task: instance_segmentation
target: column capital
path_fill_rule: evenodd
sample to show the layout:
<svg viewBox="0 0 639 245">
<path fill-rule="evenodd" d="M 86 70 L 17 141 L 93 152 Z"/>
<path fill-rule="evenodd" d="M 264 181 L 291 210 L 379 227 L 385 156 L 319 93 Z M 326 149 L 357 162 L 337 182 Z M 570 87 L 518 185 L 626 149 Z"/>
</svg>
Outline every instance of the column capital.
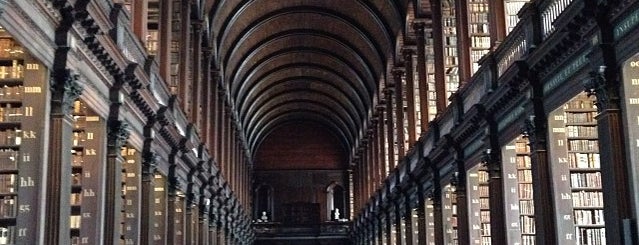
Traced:
<svg viewBox="0 0 639 245">
<path fill-rule="evenodd" d="M 404 68 L 398 67 L 394 67 L 396 68 L 392 68 L 391 73 L 395 79 L 401 78 L 401 77 L 405 72 Z"/>
</svg>

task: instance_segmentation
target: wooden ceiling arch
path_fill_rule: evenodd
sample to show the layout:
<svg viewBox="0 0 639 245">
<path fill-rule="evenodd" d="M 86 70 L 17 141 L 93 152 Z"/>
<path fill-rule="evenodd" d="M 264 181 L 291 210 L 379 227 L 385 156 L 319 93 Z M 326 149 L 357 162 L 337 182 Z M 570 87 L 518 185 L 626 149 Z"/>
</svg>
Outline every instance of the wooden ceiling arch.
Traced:
<svg viewBox="0 0 639 245">
<path fill-rule="evenodd" d="M 395 47 L 397 35 L 402 32 L 405 25 L 408 0 L 288 0 L 266 1 L 238 0 L 205 0 L 202 4 L 209 17 L 212 45 L 215 49 L 215 62 L 222 76 L 222 80 L 245 133 L 249 149 L 253 152 L 272 130 L 292 121 L 306 121 L 321 124 L 338 136 L 344 148 L 350 151 L 355 148 L 373 109 L 376 95 L 380 93 L 380 83 L 386 76 L 388 64 L 396 55 Z"/>
</svg>

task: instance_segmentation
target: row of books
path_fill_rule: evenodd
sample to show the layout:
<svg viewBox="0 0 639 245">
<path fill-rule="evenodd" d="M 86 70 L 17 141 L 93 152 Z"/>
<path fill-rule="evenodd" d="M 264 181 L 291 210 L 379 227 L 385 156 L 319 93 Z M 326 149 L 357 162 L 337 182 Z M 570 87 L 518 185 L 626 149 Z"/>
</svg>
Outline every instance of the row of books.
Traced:
<svg viewBox="0 0 639 245">
<path fill-rule="evenodd" d="M 535 236 L 533 235 L 522 235 L 521 245 L 535 245 Z"/>
<path fill-rule="evenodd" d="M 589 126 L 566 126 L 566 136 L 569 137 L 597 137 L 598 135 L 597 131 L 597 127 Z"/>
<path fill-rule="evenodd" d="M 13 170 L 17 169 L 17 167 L 19 156 L 19 151 L 18 151 L 11 149 L 0 149 L 0 170 Z"/>
<path fill-rule="evenodd" d="M 518 181 L 521 182 L 532 182 L 532 171 L 529 169 L 520 169 L 517 171 Z"/>
<path fill-rule="evenodd" d="M 520 200 L 519 203 L 519 210 L 521 215 L 533 215 L 534 213 L 534 204 L 533 200 Z"/>
<path fill-rule="evenodd" d="M 592 109 L 596 108 L 596 107 L 593 100 L 589 99 L 585 96 L 580 96 L 577 98 L 584 97 L 580 99 L 575 99 L 570 101 L 564 105 L 563 109 Z"/>
<path fill-rule="evenodd" d="M 569 140 L 568 143 L 568 150 L 573 151 L 599 151 L 598 140 Z"/>
<path fill-rule="evenodd" d="M 597 208 L 602 208 L 604 203 L 603 194 L 601 191 L 580 191 L 578 192 L 572 192 L 572 199 L 573 207 L 590 208 L 588 207 Z"/>
<path fill-rule="evenodd" d="M 605 236 L 606 236 L 605 232 L 605 228 L 589 228 L 577 227 L 576 229 L 577 239 L 577 243 L 581 245 L 605 245 L 606 243 Z"/>
<path fill-rule="evenodd" d="M 24 65 L 19 63 L 18 60 L 13 60 L 11 66 L 0 66 L 0 79 L 23 79 L 24 77 Z"/>
<path fill-rule="evenodd" d="M 602 209 L 598 209 L 594 210 L 574 210 L 574 216 L 575 224 L 580 225 L 604 225 L 604 213 Z"/>
<path fill-rule="evenodd" d="M 533 217 L 529 216 L 520 216 L 520 223 L 521 227 L 520 228 L 522 233 L 530 234 L 534 234 L 535 232 L 535 221 Z"/>
<path fill-rule="evenodd" d="M 81 224 L 81 215 L 71 215 L 70 218 L 70 228 L 73 229 L 79 229 Z"/>
<path fill-rule="evenodd" d="M 488 4 L 486 1 L 478 0 L 474 0 L 476 1 L 471 0 L 468 4 L 468 8 L 469 12 L 488 12 L 489 10 Z"/>
<path fill-rule="evenodd" d="M 515 142 L 515 149 L 516 153 L 521 154 L 528 154 L 530 151 L 530 147 L 528 143 L 529 142 L 520 141 L 519 142 Z"/>
<path fill-rule="evenodd" d="M 468 21 L 471 23 L 484 22 L 488 22 L 488 13 L 486 12 L 471 12 L 470 14 L 469 12 L 469 17 Z"/>
<path fill-rule="evenodd" d="M 602 186 L 601 177 L 601 173 L 599 172 L 593 172 L 591 173 L 571 173 L 571 187 L 576 188 L 601 188 Z"/>
<path fill-rule="evenodd" d="M 24 51 L 23 47 L 16 42 L 11 38 L 0 38 L 0 58 L 22 58 L 23 56 Z"/>
<path fill-rule="evenodd" d="M 15 227 L 13 226 L 3 226 L 1 227 L 0 228 L 0 245 L 16 244 L 15 243 L 16 236 L 15 231 Z"/>
<path fill-rule="evenodd" d="M 3 85 L 0 89 L 0 100 L 20 100 L 23 98 L 24 88 L 22 85 L 13 86 Z M 1 65 L 0 67 L 0 72 L 1 70 Z"/>
<path fill-rule="evenodd" d="M 5 218 L 12 218 L 16 217 L 17 205 L 16 206 L 17 201 L 15 196 L 4 196 L 0 201 L 0 217 Z"/>
<path fill-rule="evenodd" d="M 593 111 L 589 112 L 579 113 L 566 113 L 565 118 L 565 123 L 588 123 L 595 122 L 595 118 L 597 114 L 597 112 Z"/>
<path fill-rule="evenodd" d="M 0 193 L 6 194 L 11 193 L 16 193 L 17 191 L 17 184 L 18 178 L 17 174 L 0 174 Z"/>
<path fill-rule="evenodd" d="M 569 153 L 568 155 L 568 159 L 569 167 L 572 168 L 600 168 L 600 157 L 599 153 Z"/>
<path fill-rule="evenodd" d="M 484 183 L 479 185 L 478 188 L 480 198 L 481 197 L 488 197 L 490 194 L 489 190 L 489 186 L 485 184 L 485 181 Z"/>
<path fill-rule="evenodd" d="M 11 104 L 5 104 L 4 106 L 0 106 L 0 122 L 21 122 L 22 118 L 24 114 L 24 109 L 21 107 L 12 107 Z"/>
<path fill-rule="evenodd" d="M 70 204 L 73 205 L 81 205 L 82 199 L 82 193 L 71 193 L 70 200 Z"/>
<path fill-rule="evenodd" d="M 489 27 L 488 23 L 475 23 L 473 24 L 469 24 L 469 31 L 471 35 L 476 34 L 488 35 L 489 33 Z"/>
<path fill-rule="evenodd" d="M 0 131 L 0 145 L 20 145 L 21 143 L 23 131 L 17 128 L 16 128 L 14 129 L 8 129 Z"/>
<path fill-rule="evenodd" d="M 518 195 L 519 199 L 523 199 L 527 200 L 529 199 L 533 199 L 533 185 L 530 183 L 524 183 L 518 185 Z"/>
<path fill-rule="evenodd" d="M 489 175 L 487 171 L 481 170 L 479 171 L 477 171 L 478 179 L 478 181 L 481 183 L 479 184 L 484 184 L 488 183 L 489 179 Z"/>
<path fill-rule="evenodd" d="M 75 146 L 82 146 L 87 139 L 87 133 L 83 131 L 75 131 L 77 132 L 73 132 L 72 141 L 73 142 L 72 145 Z"/>
<path fill-rule="evenodd" d="M 531 161 L 529 156 L 525 155 L 523 156 L 517 156 L 516 158 L 517 168 L 520 169 L 530 169 L 531 167 Z"/>
<path fill-rule="evenodd" d="M 490 223 L 490 211 L 486 210 L 482 210 L 481 212 L 480 210 L 480 222 L 483 223 Z"/>
<path fill-rule="evenodd" d="M 488 36 L 472 36 L 471 39 L 471 44 L 473 48 L 486 48 L 486 49 L 490 48 L 491 44 L 490 37 Z"/>
</svg>

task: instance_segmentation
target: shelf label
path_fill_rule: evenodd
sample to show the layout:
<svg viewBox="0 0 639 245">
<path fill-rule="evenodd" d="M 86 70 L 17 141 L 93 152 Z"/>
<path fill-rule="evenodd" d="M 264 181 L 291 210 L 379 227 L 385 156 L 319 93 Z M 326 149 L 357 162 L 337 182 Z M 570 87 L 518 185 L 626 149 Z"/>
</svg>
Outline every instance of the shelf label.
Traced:
<svg viewBox="0 0 639 245">
<path fill-rule="evenodd" d="M 508 179 L 517 179 L 517 178 L 516 174 L 512 173 L 508 173 L 507 176 Z"/>
<path fill-rule="evenodd" d="M 27 228 L 19 228 L 18 231 L 18 237 L 26 237 L 27 235 Z"/>
<path fill-rule="evenodd" d="M 34 139 L 38 138 L 36 136 L 36 132 L 32 131 L 25 131 L 27 130 L 23 131 L 23 138 L 26 139 Z"/>
<path fill-rule="evenodd" d="M 519 226 L 518 222 L 514 222 L 509 225 L 513 228 L 518 228 Z"/>
<path fill-rule="evenodd" d="M 40 66 L 39 64 L 35 63 L 27 63 L 26 66 L 26 68 L 24 69 L 29 70 L 38 70 Z"/>
<path fill-rule="evenodd" d="M 566 240 L 572 240 L 573 238 L 573 234 L 571 233 L 567 233 L 566 236 Z"/>
<path fill-rule="evenodd" d="M 629 98 L 629 104 L 634 105 L 635 105 L 639 104 L 639 98 Z"/>
<path fill-rule="evenodd" d="M 92 216 L 90 212 L 86 212 L 82 213 L 82 218 L 91 218 Z"/>
<path fill-rule="evenodd" d="M 37 94 L 42 93 L 42 88 L 38 86 L 25 86 L 24 89 L 24 93 L 33 93 Z"/>
<path fill-rule="evenodd" d="M 30 153 L 24 152 L 22 154 L 22 161 L 23 163 L 30 162 L 31 158 L 30 160 Z"/>
<path fill-rule="evenodd" d="M 519 210 L 519 205 L 517 204 L 510 204 L 510 210 Z"/>
<path fill-rule="evenodd" d="M 570 193 L 561 193 L 561 199 L 564 200 L 571 200 L 572 198 Z"/>
<path fill-rule="evenodd" d="M 20 177 L 20 186 L 23 187 L 31 187 L 35 186 L 35 181 L 30 177 L 26 177 L 26 180 L 25 177 Z"/>
<path fill-rule="evenodd" d="M 552 132 L 555 133 L 565 133 L 565 128 L 561 127 L 563 128 L 552 128 Z"/>
<path fill-rule="evenodd" d="M 95 193 L 92 189 L 87 189 L 83 190 L 83 196 L 88 197 L 95 197 L 96 194 Z"/>
<path fill-rule="evenodd" d="M 33 116 L 33 107 L 29 106 L 25 106 L 27 107 L 24 107 L 24 115 L 25 117 L 29 117 Z"/>
<path fill-rule="evenodd" d="M 29 204 L 22 204 L 20 205 L 19 206 L 19 213 L 28 213 L 32 210 L 31 209 Z"/>
<path fill-rule="evenodd" d="M 564 115 L 556 115 L 552 118 L 554 118 L 554 120 L 559 121 L 564 121 L 565 119 Z"/>
<path fill-rule="evenodd" d="M 97 155 L 97 153 L 95 149 L 88 149 L 85 151 L 85 155 L 88 156 L 93 156 Z"/>
</svg>

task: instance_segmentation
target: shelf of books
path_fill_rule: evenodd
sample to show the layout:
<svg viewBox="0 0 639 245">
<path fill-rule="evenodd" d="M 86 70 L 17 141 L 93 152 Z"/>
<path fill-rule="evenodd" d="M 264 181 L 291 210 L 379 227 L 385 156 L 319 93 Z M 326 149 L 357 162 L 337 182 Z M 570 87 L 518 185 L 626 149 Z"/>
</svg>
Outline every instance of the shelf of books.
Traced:
<svg viewBox="0 0 639 245">
<path fill-rule="evenodd" d="M 426 230 L 427 234 L 426 235 L 427 242 L 425 243 L 428 245 L 435 245 L 435 226 L 434 211 L 434 207 L 432 199 L 426 199 L 425 204 L 425 212 Z"/>
<path fill-rule="evenodd" d="M 605 244 L 605 234 L 603 208 L 604 203 L 602 190 L 599 158 L 597 126 L 595 119 L 597 112 L 592 99 L 588 97 L 585 93 L 581 93 L 564 105 L 551 113 L 549 119 L 549 144 L 552 163 L 554 184 L 555 188 L 558 234 L 566 234 L 559 237 L 561 244 L 570 242 L 580 244 L 594 245 Z"/>
<path fill-rule="evenodd" d="M 507 238 L 508 244 L 535 245 L 535 231 L 534 214 L 533 189 L 529 141 L 520 136 L 515 139 L 502 148 L 502 158 L 504 163 L 502 166 L 505 195 L 505 216 L 507 227 Z"/>
<path fill-rule="evenodd" d="M 489 0 L 468 0 L 468 30 L 470 41 L 471 64 L 472 72 L 473 74 L 478 70 L 479 66 L 478 62 L 483 56 L 489 52 L 491 45 L 489 27 Z"/>
<path fill-rule="evenodd" d="M 36 238 L 38 214 L 37 206 L 40 201 L 40 192 L 42 171 L 42 154 L 44 146 L 40 137 L 44 134 L 41 122 L 47 120 L 45 111 L 47 84 L 47 69 L 23 50 L 21 46 L 0 26 L 0 244 L 36 244 Z"/>
<path fill-rule="evenodd" d="M 489 178 L 488 173 L 483 165 L 479 164 L 468 171 L 468 181 L 469 213 L 469 220 L 470 240 L 471 244 L 476 244 L 487 245 L 491 244 L 490 229 L 490 212 L 489 205 L 490 201 L 489 196 L 489 184 L 488 182 Z"/>
<path fill-rule="evenodd" d="M 444 243 L 447 245 L 459 245 L 458 241 L 457 206 L 457 199 L 455 191 L 455 187 L 453 185 L 449 185 L 444 187 L 442 191 L 442 208 L 444 235 Z"/>
<path fill-rule="evenodd" d="M 140 219 L 138 216 L 140 212 L 140 193 L 139 191 L 141 183 L 140 173 L 141 169 L 141 157 L 139 151 L 129 146 L 125 146 L 121 148 L 121 155 L 123 158 L 122 171 L 122 175 L 121 179 L 122 183 L 122 200 L 123 198 L 121 225 L 121 233 L 120 240 L 121 244 L 139 244 L 139 233 Z"/>
<path fill-rule="evenodd" d="M 504 3 L 505 18 L 505 22 L 506 34 L 510 33 L 515 26 L 516 26 L 519 21 L 519 18 L 518 13 L 520 10 L 529 0 L 505 0 Z"/>
<path fill-rule="evenodd" d="M 624 62 L 622 67 L 623 87 L 621 97 L 625 98 L 621 104 L 626 127 L 623 129 L 626 133 L 626 142 L 635 142 L 636 147 L 627 147 L 627 154 L 630 156 L 639 156 L 639 75 L 639 54 L 635 54 Z M 632 168 L 631 173 L 632 179 L 639 179 L 639 157 L 627 157 L 628 165 Z M 634 190 L 639 189 L 639 181 L 632 181 L 631 185 Z M 639 196 L 635 195 L 633 200 L 635 203 L 639 203 Z M 638 209 L 639 207 L 634 208 Z"/>
<path fill-rule="evenodd" d="M 167 206 L 166 202 L 167 198 L 166 189 L 166 178 L 162 175 L 157 172 L 154 176 L 154 192 L 153 194 L 154 198 L 153 204 L 152 231 L 152 238 L 153 244 L 166 244 L 166 240 L 165 236 L 166 232 L 166 210 Z"/>
<path fill-rule="evenodd" d="M 185 237 L 184 230 L 186 221 L 185 216 L 186 199 L 185 194 L 181 191 L 177 191 L 174 202 L 174 221 L 173 219 L 174 227 L 174 237 L 175 241 L 183 241 Z"/>
<path fill-rule="evenodd" d="M 94 113 L 80 100 L 76 100 L 73 105 L 73 109 L 72 113 L 73 119 L 72 149 L 71 152 L 72 156 L 71 171 L 71 194 L 70 203 L 71 215 L 70 219 L 71 239 L 71 244 L 94 244 L 98 242 L 102 219 L 100 218 L 103 213 L 103 204 L 99 192 L 104 189 L 103 180 L 104 182 L 103 174 L 105 173 L 106 127 L 106 122 Z"/>
<path fill-rule="evenodd" d="M 433 39 L 427 36 L 426 41 L 425 55 L 426 57 L 427 85 L 428 91 L 427 97 L 428 113 L 428 121 L 432 120 L 436 117 L 437 113 L 436 102 L 436 94 L 434 60 Z"/>
<path fill-rule="evenodd" d="M 456 92 L 459 86 L 458 65 L 458 60 L 457 39 L 455 7 L 453 1 L 442 1 L 442 26 L 444 46 L 444 66 L 447 101 L 454 92 Z"/>
</svg>

